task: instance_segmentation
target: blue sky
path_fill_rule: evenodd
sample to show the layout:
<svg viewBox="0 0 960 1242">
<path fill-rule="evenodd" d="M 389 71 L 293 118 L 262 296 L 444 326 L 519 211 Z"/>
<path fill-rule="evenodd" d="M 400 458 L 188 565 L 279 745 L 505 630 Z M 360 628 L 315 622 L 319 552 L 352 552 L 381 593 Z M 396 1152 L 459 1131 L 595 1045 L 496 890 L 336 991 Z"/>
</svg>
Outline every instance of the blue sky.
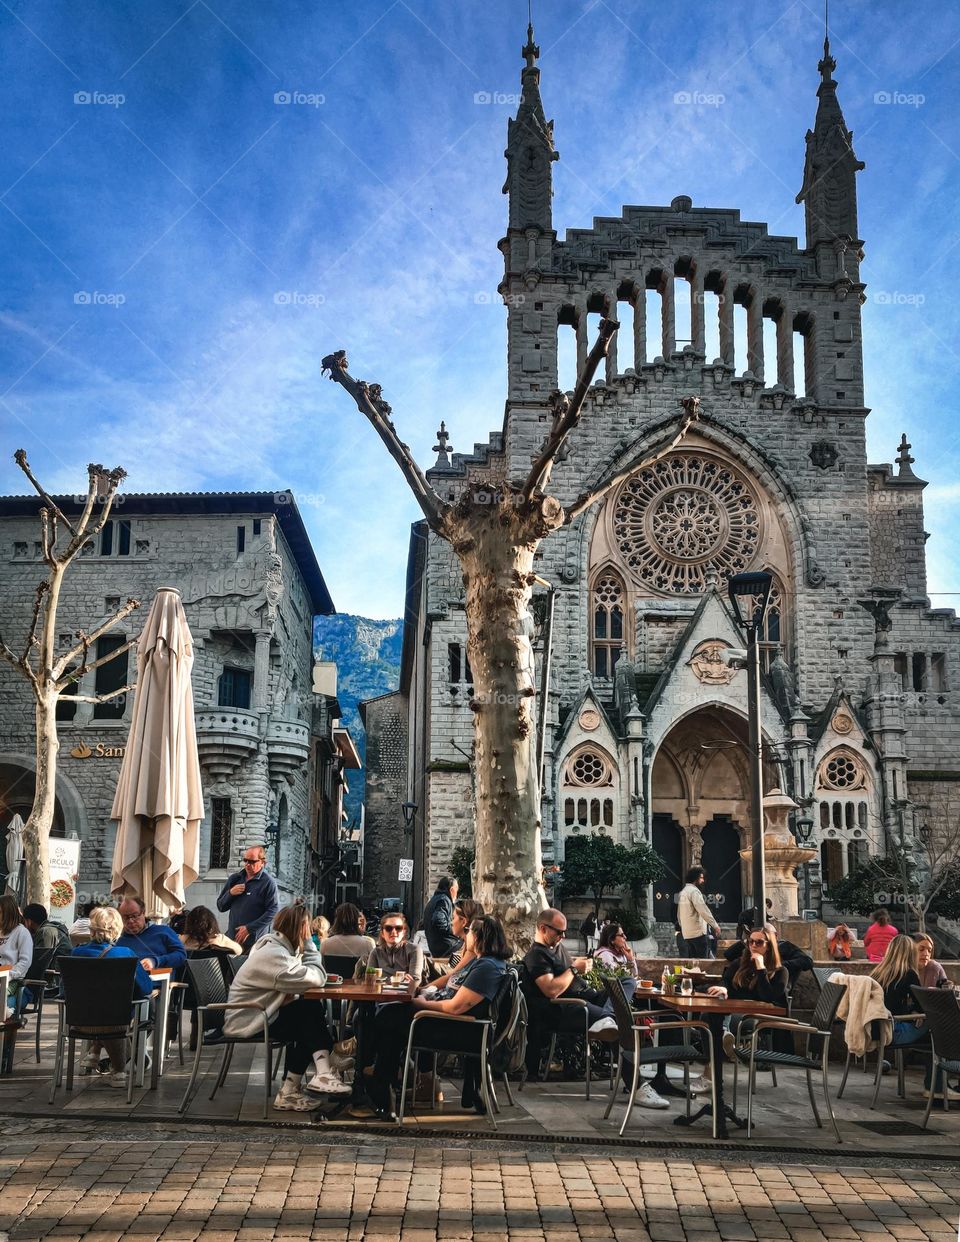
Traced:
<svg viewBox="0 0 960 1242">
<path fill-rule="evenodd" d="M 505 218 L 503 145 L 518 86 L 527 12 L 524 0 L 327 0 L 160 0 L 146 4 L 1 0 L 3 58 L 0 329 L 0 492 L 25 490 L 11 453 L 21 445 L 50 488 L 75 492 L 90 460 L 126 466 L 130 491 L 294 488 L 338 609 L 383 617 L 400 615 L 409 522 L 419 516 L 392 462 L 342 391 L 319 376 L 320 356 L 344 345 L 354 374 L 381 382 L 402 433 L 426 465 L 441 417 L 461 451 L 502 425 L 506 318 L 496 296 Z M 545 108 L 556 124 L 554 224 L 561 233 L 632 203 L 661 204 L 684 192 L 699 206 L 733 207 L 777 233 L 802 234 L 802 209 L 792 201 L 801 183 L 805 130 L 813 121 L 822 29 L 821 6 L 802 0 L 731 4 L 720 0 L 534 0 Z M 858 181 L 868 300 L 865 310 L 869 459 L 888 462 L 906 429 L 927 491 L 931 591 L 960 591 L 952 548 L 960 535 L 960 458 L 953 405 L 960 359 L 958 196 L 960 8 L 950 1 L 850 0 L 830 6 L 840 99 L 866 169 Z M 674 104 L 683 91 L 724 97 L 719 106 Z"/>
</svg>

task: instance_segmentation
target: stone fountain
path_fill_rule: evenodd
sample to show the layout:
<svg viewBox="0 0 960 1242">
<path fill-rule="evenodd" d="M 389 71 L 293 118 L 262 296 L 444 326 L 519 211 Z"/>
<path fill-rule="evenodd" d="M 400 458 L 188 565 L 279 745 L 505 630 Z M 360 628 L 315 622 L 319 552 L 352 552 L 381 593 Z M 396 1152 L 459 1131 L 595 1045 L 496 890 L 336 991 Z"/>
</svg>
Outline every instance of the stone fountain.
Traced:
<svg viewBox="0 0 960 1242">
<path fill-rule="evenodd" d="M 798 845 L 788 826 L 789 813 L 798 806 L 792 798 L 775 788 L 763 800 L 765 827 L 764 838 L 764 854 L 766 895 L 772 900 L 773 913 L 780 921 L 797 919 L 799 913 L 798 894 L 798 882 L 794 875 L 794 868 L 815 858 L 818 851 L 814 848 L 803 848 Z M 749 861 L 752 856 L 752 848 L 740 851 L 740 856 Z"/>
</svg>

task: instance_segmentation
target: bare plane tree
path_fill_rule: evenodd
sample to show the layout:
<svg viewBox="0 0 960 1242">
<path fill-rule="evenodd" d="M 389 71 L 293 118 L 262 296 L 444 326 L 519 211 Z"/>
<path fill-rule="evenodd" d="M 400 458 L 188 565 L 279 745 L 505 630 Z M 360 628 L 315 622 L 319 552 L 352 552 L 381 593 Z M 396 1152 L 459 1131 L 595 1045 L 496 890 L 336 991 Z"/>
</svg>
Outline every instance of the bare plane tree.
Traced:
<svg viewBox="0 0 960 1242">
<path fill-rule="evenodd" d="M 698 416 L 698 398 L 685 398 L 677 432 L 652 452 L 565 506 L 547 491 L 556 457 L 579 422 L 586 393 L 619 325 L 604 319 L 572 396 L 555 391 L 549 399 L 554 422 L 525 480 L 492 489 L 488 486 L 466 487 L 454 502 L 443 501 L 398 436 L 379 386 L 351 378 L 344 350 L 324 357 L 321 368 L 350 394 L 400 468 L 431 530 L 450 544 L 463 571 L 469 659 L 474 684 L 475 792 L 476 899 L 499 913 L 510 936 L 519 946 L 530 940 L 534 915 L 545 905 L 541 871 L 540 812 L 533 703 L 536 694 L 530 604 L 534 581 L 534 556 L 542 540 L 553 531 L 570 524 L 635 471 L 651 466 L 679 443 Z"/>
<path fill-rule="evenodd" d="M 138 600 L 130 599 L 116 612 L 88 632 L 81 630 L 72 636 L 77 640 L 68 650 L 57 653 L 57 614 L 64 577 L 71 563 L 100 532 L 109 519 L 118 486 L 127 473 L 119 468 L 109 471 L 100 465 L 89 464 L 87 493 L 79 517 L 69 518 L 33 475 L 24 450 L 16 451 L 14 459 L 43 501 L 39 512 L 42 558 L 49 572 L 36 588 L 31 620 L 21 651 L 15 652 L 0 633 L 0 656 L 28 681 L 34 700 L 36 728 L 36 769 L 34 802 L 23 831 L 27 901 L 49 905 L 48 843 L 55 813 L 58 742 L 56 711 L 58 701 L 103 702 L 133 690 L 129 685 L 105 695 L 83 695 L 73 692 L 83 675 L 118 657 L 135 645 L 135 638 L 97 660 L 89 657 L 98 640 L 141 605 Z"/>
</svg>

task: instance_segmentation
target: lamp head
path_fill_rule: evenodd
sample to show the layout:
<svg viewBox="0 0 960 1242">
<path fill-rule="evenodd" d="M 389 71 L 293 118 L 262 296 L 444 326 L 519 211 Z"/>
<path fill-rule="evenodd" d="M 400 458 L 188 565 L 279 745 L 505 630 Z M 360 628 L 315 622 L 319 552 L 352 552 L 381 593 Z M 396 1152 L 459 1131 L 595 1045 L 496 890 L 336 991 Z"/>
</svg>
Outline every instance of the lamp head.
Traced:
<svg viewBox="0 0 960 1242">
<path fill-rule="evenodd" d="M 411 802 L 406 802 L 401 805 L 401 810 L 405 826 L 408 830 L 412 825 L 418 808 L 418 804 Z"/>
<path fill-rule="evenodd" d="M 728 593 L 737 621 L 743 629 L 758 632 L 762 626 L 770 595 L 773 575 L 765 571 L 757 571 L 731 575 L 728 581 Z"/>
<path fill-rule="evenodd" d="M 797 839 L 803 844 L 808 843 L 811 838 L 814 826 L 814 821 L 812 817 L 808 816 L 798 816 L 795 822 Z"/>
</svg>

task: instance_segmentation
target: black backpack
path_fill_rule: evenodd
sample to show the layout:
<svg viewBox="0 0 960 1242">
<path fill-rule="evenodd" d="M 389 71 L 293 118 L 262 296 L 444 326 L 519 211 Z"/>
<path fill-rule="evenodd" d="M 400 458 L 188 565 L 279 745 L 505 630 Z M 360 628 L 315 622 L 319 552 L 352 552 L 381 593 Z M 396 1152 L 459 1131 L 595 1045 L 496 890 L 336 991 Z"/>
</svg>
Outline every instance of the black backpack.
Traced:
<svg viewBox="0 0 960 1242">
<path fill-rule="evenodd" d="M 490 1004 L 490 1017 L 492 1025 L 492 1035 L 489 1056 L 491 1070 L 497 1076 L 521 1070 L 525 1063 L 527 1040 L 527 1008 L 516 967 L 508 965 L 496 995 Z"/>
</svg>

